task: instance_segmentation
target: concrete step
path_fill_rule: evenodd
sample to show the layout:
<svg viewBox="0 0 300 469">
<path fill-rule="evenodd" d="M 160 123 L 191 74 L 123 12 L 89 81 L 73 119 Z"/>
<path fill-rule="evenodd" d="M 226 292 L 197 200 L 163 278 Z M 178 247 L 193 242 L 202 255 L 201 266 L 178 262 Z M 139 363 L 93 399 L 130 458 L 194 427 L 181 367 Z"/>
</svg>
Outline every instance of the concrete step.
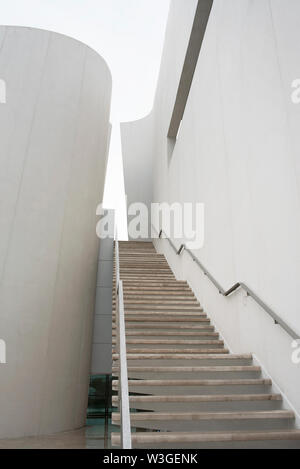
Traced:
<svg viewBox="0 0 300 469">
<path fill-rule="evenodd" d="M 138 366 L 142 367 L 155 366 L 176 366 L 180 367 L 185 366 L 230 366 L 234 365 L 239 366 L 248 366 L 252 365 L 252 360 L 241 359 L 229 360 L 231 356 L 227 349 L 214 349 L 215 353 L 211 354 L 203 353 L 203 348 L 200 353 L 165 353 L 155 353 L 151 350 L 147 353 L 132 353 L 133 349 L 127 350 L 127 360 L 128 366 Z M 118 353 L 113 353 L 113 365 L 118 367 L 118 360 L 119 358 Z M 213 359 L 209 359 L 209 357 L 214 357 Z M 228 360 L 224 359 L 228 356 Z"/>
<path fill-rule="evenodd" d="M 127 259 L 130 261 L 137 259 L 138 259 L 141 257 L 146 259 L 155 260 L 155 259 L 167 262 L 165 257 L 164 256 L 164 255 L 151 252 L 139 253 L 126 253 L 122 251 L 123 252 L 119 252 L 119 256 L 120 260 Z"/>
<path fill-rule="evenodd" d="M 184 299 L 194 299 L 195 297 L 191 291 L 187 289 L 170 289 L 166 288 L 165 290 L 160 290 L 155 287 L 153 289 L 146 287 L 139 287 L 141 288 L 126 286 L 124 283 L 123 287 L 124 297 L 132 298 L 133 297 L 152 300 L 165 299 L 179 300 Z M 115 290 L 113 290 L 113 299 L 115 295 Z"/>
<path fill-rule="evenodd" d="M 154 295 L 145 293 L 133 293 L 126 291 L 124 294 L 124 301 L 126 302 L 142 301 L 146 303 L 160 302 L 167 302 L 171 301 L 172 302 L 177 301 L 181 303 L 186 302 L 189 304 L 194 302 L 198 302 L 196 298 L 192 294 L 180 295 L 177 294 L 175 295 L 167 293 L 167 294 Z M 115 294 L 113 294 L 112 298 L 115 302 Z"/>
<path fill-rule="evenodd" d="M 141 257 L 138 259 L 134 258 L 130 259 L 122 257 L 120 257 L 120 268 L 134 268 L 132 269 L 138 268 L 145 269 L 150 268 L 154 268 L 151 266 L 163 266 L 163 268 L 167 268 L 171 271 L 170 267 L 166 260 L 161 258 L 154 258 L 150 257 L 146 258 L 147 257 Z M 114 268 L 116 268 L 115 265 Z"/>
<path fill-rule="evenodd" d="M 161 262 L 149 263 L 151 262 L 145 263 L 147 262 L 134 263 L 122 262 L 121 260 L 120 265 L 120 271 L 124 273 L 128 272 L 129 273 L 133 272 L 134 273 L 140 273 L 149 272 L 153 273 L 160 272 L 167 272 L 173 275 L 174 275 L 170 268 L 166 262 Z M 115 273 L 115 268 L 114 271 Z"/>
<path fill-rule="evenodd" d="M 295 416 L 292 411 L 278 410 L 273 411 L 217 412 L 148 412 L 130 413 L 132 427 L 165 431 L 201 431 L 205 432 L 216 431 L 237 431 L 270 430 L 279 429 L 284 430 L 293 428 L 295 423 Z M 112 413 L 112 422 L 115 426 L 120 424 L 120 413 Z"/>
<path fill-rule="evenodd" d="M 124 290 L 131 291 L 135 291 L 139 293 L 144 291 L 159 295 L 168 293 L 173 295 L 173 292 L 177 292 L 179 294 L 188 292 L 193 296 L 193 292 L 187 284 L 177 284 L 178 281 L 162 282 L 159 281 L 149 282 L 145 285 L 143 285 L 139 282 L 128 282 L 123 280 Z"/>
<path fill-rule="evenodd" d="M 146 354 L 137 354 L 127 353 L 128 366 L 196 366 L 251 366 L 253 362 L 251 355 L 235 355 L 227 353 L 209 354 L 194 354 L 193 356 L 184 354 L 152 354 L 151 352 Z M 117 364 L 118 354 L 113 354 L 114 365 Z"/>
<path fill-rule="evenodd" d="M 179 305 L 175 301 L 174 304 L 159 304 L 155 303 L 151 304 L 141 304 L 135 303 L 125 304 L 125 308 L 126 312 L 133 311 L 141 311 L 139 312 L 149 311 L 154 312 L 154 311 L 177 312 L 181 313 L 190 312 L 202 313 L 203 309 L 201 306 L 193 304 Z"/>
<path fill-rule="evenodd" d="M 151 296 L 156 294 L 161 295 L 168 294 L 173 296 L 173 294 L 184 295 L 187 293 L 194 295 L 190 289 L 187 285 L 181 285 L 177 286 L 176 283 L 168 282 L 149 282 L 141 284 L 141 282 L 135 283 L 137 282 L 128 282 L 123 280 L 124 293 L 128 292 L 129 293 L 134 292 L 138 294 L 142 293 L 146 293 Z"/>
<path fill-rule="evenodd" d="M 176 366 L 134 366 L 130 365 L 128 368 L 128 375 L 129 379 L 161 379 L 162 377 L 165 379 L 176 379 L 180 375 L 182 378 L 191 379 L 250 379 L 259 378 L 261 375 L 261 371 L 260 367 L 250 366 L 221 366 L 217 367 L 191 366 L 182 366 L 184 367 Z M 113 366 L 112 372 L 114 377 L 119 375 L 119 366 Z"/>
<path fill-rule="evenodd" d="M 162 321 L 167 322 L 171 317 L 173 321 L 180 322 L 191 322 L 196 323 L 201 320 L 205 321 L 209 321 L 207 317 L 204 313 L 195 313 L 186 311 L 182 312 L 172 311 L 144 311 L 136 310 L 138 311 L 130 310 L 125 310 L 125 320 L 128 321 L 139 319 L 139 320 L 143 320 L 149 317 L 153 321 Z M 116 317 L 115 312 L 113 312 L 112 318 L 114 323 Z"/>
<path fill-rule="evenodd" d="M 130 268 L 120 267 L 120 271 L 121 277 L 124 276 L 147 276 L 149 275 L 154 277 L 163 275 L 168 275 L 172 277 L 173 278 L 175 278 L 173 273 L 170 269 L 169 267 L 161 266 L 162 265 L 158 265 L 154 267 L 138 268 L 139 267 L 134 268 Z"/>
<path fill-rule="evenodd" d="M 182 309 L 184 310 L 188 307 L 193 306 L 196 308 L 200 308 L 200 303 L 196 300 L 192 298 L 187 298 L 182 300 L 174 299 L 150 299 L 146 300 L 142 298 L 129 298 L 125 295 L 124 300 L 125 305 L 129 305 L 133 307 L 145 307 L 150 308 L 154 305 L 164 306 L 178 306 L 178 309 Z"/>
<path fill-rule="evenodd" d="M 126 337 L 129 338 L 135 337 L 138 338 L 146 338 L 155 339 L 161 337 L 173 339 L 181 338 L 183 339 L 198 338 L 204 340 L 219 339 L 219 334 L 215 332 L 192 332 L 172 331 L 174 332 L 166 331 L 140 331 L 142 330 L 137 331 L 127 330 L 126 333 Z M 117 331 L 113 330 L 112 335 L 116 338 L 116 332 Z"/>
<path fill-rule="evenodd" d="M 129 317 L 127 316 L 140 318 L 147 317 L 153 317 L 155 321 L 158 317 L 162 319 L 167 319 L 170 317 L 177 318 L 177 322 L 179 321 L 184 323 L 189 320 L 196 321 L 199 319 L 208 319 L 206 314 L 202 312 L 201 308 L 199 308 L 195 312 L 193 306 L 187 310 L 182 310 L 164 309 L 163 307 L 160 309 L 156 309 L 155 306 L 151 309 L 142 309 L 140 308 L 136 310 L 127 308 L 125 311 L 125 318 Z M 113 316 L 115 316 L 115 311 L 113 311 Z"/>
<path fill-rule="evenodd" d="M 126 327 L 126 331 L 135 330 L 152 331 L 159 330 L 163 332 L 166 331 L 172 331 L 178 332 L 176 331 L 193 332 L 198 331 L 202 332 L 207 331 L 213 331 L 215 330 L 214 326 L 210 325 L 207 319 L 207 323 L 192 325 L 188 323 L 177 322 L 173 324 L 165 323 L 167 324 L 152 322 L 152 324 L 148 323 L 143 325 L 134 323 L 129 323 Z M 114 330 L 116 326 L 113 323 L 112 328 Z"/>
<path fill-rule="evenodd" d="M 130 396 L 130 409 L 153 411 L 168 411 L 172 412 L 177 411 L 205 411 L 209 412 L 224 411 L 269 410 L 280 410 L 282 405 L 282 398 L 280 394 L 238 394 L 234 395 L 188 395 L 168 396 L 164 395 L 152 396 Z M 112 406 L 118 408 L 119 404 L 118 396 L 112 396 Z"/>
<path fill-rule="evenodd" d="M 135 345 L 131 345 L 127 346 L 127 353 L 130 354 L 146 355 L 150 353 L 152 355 L 160 355 L 160 356 L 164 354 L 175 357 L 185 355 L 190 355 L 193 357 L 196 355 L 211 353 L 211 354 L 224 353 L 228 352 L 228 350 L 221 346 L 211 345 L 208 344 L 206 345 L 190 348 L 186 348 L 182 345 L 179 350 L 177 348 L 173 348 L 169 346 L 160 346 L 156 345 L 150 346 L 143 348 Z M 113 347 L 112 352 L 114 356 L 117 352 L 117 349 Z"/>
<path fill-rule="evenodd" d="M 202 353 L 203 349 L 215 349 L 218 351 L 221 347 L 224 351 L 224 342 L 220 340 L 193 340 L 195 341 L 187 340 L 174 340 L 166 339 L 168 340 L 144 339 L 127 339 L 126 344 L 128 354 L 129 353 L 152 353 L 187 354 L 191 354 Z M 116 344 L 116 339 L 112 339 L 112 345 L 115 346 Z M 142 352 L 134 352 L 133 348 L 134 349 L 142 349 Z"/>
<path fill-rule="evenodd" d="M 164 288 L 165 287 L 172 287 L 176 289 L 186 288 L 190 290 L 190 288 L 186 281 L 181 281 L 174 279 L 176 278 L 167 279 L 163 279 L 161 280 L 156 278 L 152 279 L 145 278 L 145 283 L 148 289 L 149 286 L 149 288 L 153 286 L 159 289 L 159 290 Z M 124 285 L 132 287 L 132 286 L 136 286 L 140 288 L 144 286 L 141 283 L 140 278 L 135 279 L 129 279 L 123 278 Z"/>
<path fill-rule="evenodd" d="M 128 268 L 125 265 L 124 267 L 121 263 L 120 268 L 120 273 L 124 275 L 129 275 L 137 276 L 141 275 L 141 276 L 150 274 L 154 276 L 159 275 L 169 275 L 173 277 L 174 277 L 174 273 L 171 270 L 168 265 L 164 265 L 158 264 L 154 266 L 150 266 L 150 265 L 145 267 L 141 266 L 137 266 Z M 115 270 L 113 270 L 114 275 L 115 274 Z"/>
<path fill-rule="evenodd" d="M 175 277 L 168 275 L 160 274 L 162 275 L 133 275 L 135 276 L 127 275 L 122 275 L 121 273 L 120 278 L 123 282 L 127 282 L 133 284 L 135 284 L 135 282 L 139 282 L 140 286 L 142 286 L 150 283 L 161 282 L 165 282 L 169 283 L 173 281 L 176 282 L 176 281 Z M 113 276 L 113 284 L 115 284 L 115 279 Z"/>
<path fill-rule="evenodd" d="M 130 253 L 132 254 L 120 253 L 119 255 L 120 263 L 135 263 L 135 262 L 139 263 L 143 261 L 152 263 L 157 262 L 159 262 L 164 263 L 168 265 L 168 263 L 164 256 L 156 254 L 151 253 L 153 252 L 150 252 L 146 253 Z"/>
<path fill-rule="evenodd" d="M 133 448 L 160 449 L 216 449 L 300 449 L 300 430 L 282 430 L 280 431 L 230 432 L 229 431 L 219 432 L 171 432 L 150 432 L 136 433 L 132 435 Z M 116 433 L 112 433 L 112 443 L 114 447 L 120 445 L 120 434 Z"/>
<path fill-rule="evenodd" d="M 121 267 L 120 270 L 120 276 L 126 278 L 137 277 L 141 276 L 142 277 L 148 277 L 150 276 L 154 278 L 161 277 L 168 277 L 175 278 L 173 273 L 171 272 L 169 268 L 155 268 L 149 269 L 151 268 L 143 269 L 125 269 Z"/>
<path fill-rule="evenodd" d="M 153 322 L 165 324 L 169 323 L 169 322 L 173 324 L 177 322 L 182 324 L 182 317 L 184 316 L 179 315 L 171 314 L 173 315 L 167 313 L 163 315 L 155 314 L 152 312 L 150 316 L 145 314 L 136 314 L 136 315 L 128 313 L 125 317 L 125 321 L 129 323 L 131 322 L 140 323 L 150 323 L 152 328 Z M 200 323 L 210 323 L 210 320 L 204 316 L 199 315 L 198 317 L 190 317 L 186 314 L 184 318 L 184 322 L 192 325 L 196 325 Z M 114 317 L 113 320 L 114 322 Z"/>
<path fill-rule="evenodd" d="M 128 380 L 129 392 L 137 394 L 162 395 L 173 395 L 171 396 L 186 394 L 197 395 L 244 394 L 270 394 L 272 382 L 268 379 L 224 379 L 223 380 L 211 379 L 202 380 L 198 379 L 176 379 L 166 380 L 162 379 L 152 380 Z M 118 380 L 113 380 L 113 390 L 118 390 Z"/>
</svg>

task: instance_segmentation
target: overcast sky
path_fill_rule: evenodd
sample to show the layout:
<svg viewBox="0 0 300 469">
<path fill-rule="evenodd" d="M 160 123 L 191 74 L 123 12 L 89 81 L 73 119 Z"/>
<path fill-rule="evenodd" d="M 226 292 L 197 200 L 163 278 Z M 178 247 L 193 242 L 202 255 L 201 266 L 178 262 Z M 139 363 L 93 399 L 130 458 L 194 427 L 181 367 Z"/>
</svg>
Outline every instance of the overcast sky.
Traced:
<svg viewBox="0 0 300 469">
<path fill-rule="evenodd" d="M 99 52 L 106 60 L 112 72 L 113 78 L 113 96 L 112 121 L 126 121 L 141 118 L 150 112 L 157 81 L 170 0 L 0 0 L 0 12 L 1 24 L 12 25 L 32 26 L 59 32 L 80 40 Z"/>
<path fill-rule="evenodd" d="M 111 70 L 113 78 L 113 94 L 111 120 L 114 124 L 105 185 L 104 204 L 107 208 L 114 208 L 117 212 L 118 231 L 121 239 L 126 239 L 127 231 L 124 181 L 123 174 L 119 122 L 139 119 L 147 115 L 152 108 L 160 65 L 170 0 L 0 0 L 0 12 L 1 24 L 8 25 L 16 25 L 36 27 L 61 33 L 80 40 L 100 53 L 107 62 Z"/>
</svg>

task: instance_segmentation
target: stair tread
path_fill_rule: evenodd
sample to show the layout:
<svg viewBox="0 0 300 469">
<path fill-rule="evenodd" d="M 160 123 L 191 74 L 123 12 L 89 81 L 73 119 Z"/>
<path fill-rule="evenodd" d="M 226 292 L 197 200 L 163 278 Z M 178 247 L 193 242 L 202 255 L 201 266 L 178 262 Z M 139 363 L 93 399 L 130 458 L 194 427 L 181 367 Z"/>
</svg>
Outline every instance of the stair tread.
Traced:
<svg viewBox="0 0 300 469">
<path fill-rule="evenodd" d="M 206 316 L 201 307 L 197 306 L 178 307 L 174 306 L 170 307 L 171 306 L 166 306 L 160 305 L 162 306 L 149 305 L 149 308 L 146 309 L 145 306 L 134 309 L 125 304 L 125 313 L 129 313 L 136 314 L 143 313 L 150 314 L 154 313 L 158 314 L 162 312 L 166 314 L 171 313 L 174 315 L 192 315 L 188 313 L 199 313 L 199 315 Z"/>
<path fill-rule="evenodd" d="M 228 350 L 224 349 L 202 349 L 204 353 L 185 354 L 175 353 L 177 354 L 170 353 L 166 353 L 153 354 L 151 350 L 150 350 L 149 354 L 130 354 L 130 352 L 127 352 L 127 360 L 136 359 L 157 359 L 161 360 L 162 359 L 193 360 L 197 360 L 204 356 L 204 357 L 209 354 L 217 356 L 220 354 L 220 356 L 226 353 L 230 355 Z M 118 359 L 118 353 L 113 353 L 113 359 Z"/>
<path fill-rule="evenodd" d="M 269 379 L 190 379 L 184 378 L 186 379 L 182 379 L 142 380 L 129 380 L 128 383 L 129 385 L 138 386 L 158 386 L 156 385 L 165 386 L 211 386 L 238 385 L 255 385 L 259 384 L 266 385 L 271 385 L 272 381 Z"/>
<path fill-rule="evenodd" d="M 149 307 L 138 305 L 136 308 L 132 305 L 124 304 L 125 313 L 138 314 L 143 314 L 148 315 L 153 313 L 157 314 L 162 313 L 168 314 L 171 313 L 175 316 L 180 316 L 182 313 L 182 316 L 190 315 L 199 316 L 203 316 L 207 317 L 206 313 L 205 313 L 201 307 L 197 306 L 193 306 L 193 305 L 185 307 L 186 308 L 180 307 L 180 308 L 173 305 L 166 306 L 154 305 L 149 305 Z M 113 314 L 115 314 L 115 310 L 113 307 Z M 183 321 L 184 323 L 184 318 Z"/>
<path fill-rule="evenodd" d="M 158 354 L 160 355 L 165 353 L 166 354 L 173 355 L 177 357 L 183 354 L 188 354 L 192 356 L 192 357 L 196 354 L 201 354 L 203 350 L 203 348 L 197 348 L 189 349 L 183 348 L 179 350 L 180 349 L 174 349 L 163 347 L 165 348 L 155 349 L 156 350 L 150 349 L 150 350 L 153 355 L 157 355 Z M 141 354 L 147 354 L 148 349 L 146 348 L 144 349 L 128 348 L 128 353 Z M 224 353 L 225 348 L 219 348 L 215 349 L 210 349 L 210 351 L 214 351 L 212 350 L 219 351 L 223 353 Z M 205 352 L 207 352 L 207 349 L 205 349 Z"/>
<path fill-rule="evenodd" d="M 160 345 L 213 345 L 222 345 L 225 343 L 221 340 L 180 340 L 164 339 L 166 340 L 158 339 L 127 339 L 126 342 L 128 344 L 137 344 Z M 117 342 L 115 341 L 117 340 L 113 339 L 113 343 Z"/>
<path fill-rule="evenodd" d="M 199 331 L 203 332 L 206 331 L 212 331 L 215 329 L 214 326 L 208 324 L 204 325 L 198 324 L 199 325 L 194 325 L 175 323 L 177 324 L 168 324 L 165 326 L 161 324 L 154 324 L 148 325 L 143 327 L 143 331 L 144 330 L 150 331 L 159 329 L 160 331 L 164 331 L 166 328 L 169 332 L 171 330 L 176 332 L 177 331 L 187 331 L 191 330 L 192 332 Z M 135 324 L 128 324 L 126 327 L 126 331 L 137 331 L 141 330 L 141 325 Z M 113 323 L 113 330 L 116 327 Z"/>
<path fill-rule="evenodd" d="M 200 306 L 199 302 L 195 300 L 180 301 L 174 300 L 145 300 L 129 299 L 124 298 L 124 301 L 125 305 L 131 305 L 129 304 L 136 305 L 147 305 L 150 307 L 157 304 L 162 305 L 178 305 L 179 307 L 190 306 L 190 305 L 195 306 Z"/>
<path fill-rule="evenodd" d="M 169 443 L 182 443 L 221 442 L 229 442 L 238 441 L 242 442 L 249 441 L 267 441 L 274 440 L 278 441 L 283 440 L 300 440 L 300 430 L 292 430 L 268 431 L 261 431 L 211 432 L 158 432 L 136 433 L 132 434 L 132 441 L 134 444 Z M 113 444 L 119 444 L 120 440 L 120 434 L 116 433 L 112 433 L 112 440 Z"/>
<path fill-rule="evenodd" d="M 203 354 L 199 355 L 195 354 L 195 357 L 191 357 L 194 359 L 196 358 L 201 361 L 202 360 L 238 360 L 236 359 L 245 360 L 252 360 L 252 355 L 245 355 L 223 354 Z M 135 356 L 138 358 L 143 359 L 152 355 L 151 351 L 150 350 L 149 354 L 135 354 L 127 353 L 127 359 L 131 359 Z M 154 358 L 160 359 L 166 355 L 168 354 L 162 354 L 162 357 L 157 357 L 155 354 Z M 186 358 L 182 353 L 182 357 L 187 359 L 191 359 L 190 355 L 189 354 Z M 114 356 L 118 356 L 118 354 L 114 354 Z"/>
<path fill-rule="evenodd" d="M 170 322 L 172 323 L 177 322 L 181 324 L 182 320 L 180 316 L 168 315 L 164 315 L 164 317 L 163 318 L 160 314 L 157 318 L 152 317 L 155 315 L 150 316 L 146 315 L 140 316 L 136 315 L 136 317 L 133 315 L 128 315 L 125 319 L 126 322 L 164 322 L 162 323 Z M 191 317 L 187 316 L 184 321 L 184 322 L 188 323 L 189 322 L 193 323 L 197 322 L 201 323 L 210 323 L 210 319 L 206 317 L 199 315 L 199 317 Z"/>
<path fill-rule="evenodd" d="M 135 403 L 158 403 L 162 402 L 171 403 L 182 403 L 213 402 L 224 402 L 247 401 L 282 401 L 282 396 L 279 394 L 237 394 L 229 395 L 223 394 L 225 395 L 180 395 L 170 396 L 158 395 L 152 396 L 130 396 L 130 402 Z M 118 403 L 118 396 L 113 396 L 112 400 L 114 403 Z"/>
<path fill-rule="evenodd" d="M 127 371 L 150 372 L 168 372 L 172 371 L 181 372 L 231 372 L 238 371 L 242 372 L 251 371 L 258 372 L 262 369 L 258 366 L 186 366 L 182 367 L 178 366 L 170 367 L 171 366 L 158 367 L 152 366 L 148 367 L 144 366 L 129 366 Z M 115 371 L 119 368 L 113 366 L 113 371 Z"/>
<path fill-rule="evenodd" d="M 171 412 L 173 411 L 165 412 L 145 412 L 131 413 L 131 421 L 140 421 L 147 420 L 151 421 L 168 420 L 222 420 L 245 419 L 294 419 L 295 415 L 294 412 L 285 410 L 273 410 L 269 411 L 233 411 L 225 412 L 221 411 L 217 412 L 199 412 L 195 411 L 191 412 Z M 120 421 L 120 413 L 113 413 L 112 418 L 113 422 Z"/>
</svg>

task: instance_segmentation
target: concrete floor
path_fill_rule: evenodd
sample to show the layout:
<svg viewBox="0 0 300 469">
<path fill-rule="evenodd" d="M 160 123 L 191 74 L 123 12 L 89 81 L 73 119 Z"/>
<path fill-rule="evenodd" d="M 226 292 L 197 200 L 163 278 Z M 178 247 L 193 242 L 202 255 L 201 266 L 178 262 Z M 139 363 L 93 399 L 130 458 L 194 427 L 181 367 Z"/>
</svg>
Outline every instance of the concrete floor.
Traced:
<svg viewBox="0 0 300 469">
<path fill-rule="evenodd" d="M 110 435 L 106 436 L 105 437 L 104 426 L 100 425 L 93 426 L 88 426 L 78 430 L 69 432 L 55 434 L 50 436 L 30 437 L 15 439 L 10 439 L 0 440 L 0 449 L 105 449 L 110 448 Z"/>
</svg>

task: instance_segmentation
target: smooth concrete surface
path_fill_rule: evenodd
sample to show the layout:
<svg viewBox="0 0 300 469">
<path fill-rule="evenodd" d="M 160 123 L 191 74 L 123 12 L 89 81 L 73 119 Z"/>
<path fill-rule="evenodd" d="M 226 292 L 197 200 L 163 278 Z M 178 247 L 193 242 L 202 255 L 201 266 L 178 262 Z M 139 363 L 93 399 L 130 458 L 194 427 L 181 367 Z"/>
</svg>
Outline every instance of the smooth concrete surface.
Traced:
<svg viewBox="0 0 300 469">
<path fill-rule="evenodd" d="M 184 113 L 187 101 L 190 91 L 202 44 L 205 34 L 208 21 L 213 3 L 213 0 L 198 0 L 196 11 L 185 58 L 183 66 L 172 116 L 168 133 L 168 137 L 172 139 L 176 139 L 178 135 L 179 130 Z"/>
<path fill-rule="evenodd" d="M 104 426 L 89 426 L 74 431 L 55 434 L 47 436 L 32 437 L 13 439 L 0 440 L 0 449 L 107 449 L 111 447 L 110 441 L 110 437 L 106 437 L 104 431 Z"/>
<path fill-rule="evenodd" d="M 85 424 L 89 379 L 99 240 L 96 235 L 96 208 L 102 198 L 110 128 L 109 121 L 111 90 L 111 74 L 104 60 L 95 52 L 80 42 L 64 36 L 46 31 L 19 27 L 0 27 L 0 64 L 1 76 L 7 83 L 7 104 L 0 107 L 0 336 L 7 344 L 7 365 L 0 365 L 0 438 L 41 435 L 78 428 Z"/>
<path fill-rule="evenodd" d="M 99 253 L 97 282 L 94 318 L 94 324 L 91 371 L 91 375 L 106 374 L 111 374 L 112 370 L 112 310 L 113 276 L 114 254 L 114 239 L 110 238 L 101 240 Z"/>
<path fill-rule="evenodd" d="M 127 200 L 127 204 L 128 208 L 137 203 L 142 203 L 150 210 L 151 203 L 153 199 L 152 177 L 153 173 L 153 138 L 154 136 L 151 131 L 153 122 L 153 116 L 151 114 L 146 117 L 133 123 L 121 123 L 122 154 L 123 158 L 125 189 Z M 128 219 L 128 223 L 138 215 L 141 221 L 147 225 L 150 234 L 150 221 L 145 214 L 134 210 L 134 214 L 129 214 Z M 135 138 L 138 134 L 139 138 Z"/>
<path fill-rule="evenodd" d="M 299 306 L 300 276 L 300 161 L 299 157 L 300 139 L 299 127 L 300 107 L 291 102 L 292 82 L 300 76 L 299 46 L 300 34 L 298 23 L 300 5 L 297 0 L 286 2 L 278 0 L 215 0 L 213 5 L 178 138 L 171 156 L 168 151 L 168 131 L 197 3 L 193 1 L 172 0 L 161 68 L 153 114 L 154 124 L 153 159 L 153 202 L 199 202 L 205 204 L 205 247 L 195 253 L 226 290 L 238 281 L 244 282 L 284 319 L 296 332 L 300 333 Z M 223 298 L 186 254 L 175 257 L 167 242 L 161 240 L 158 247 L 167 257 L 178 278 L 186 279 L 234 353 L 250 352 L 254 354 L 298 412 L 300 412 L 300 365 L 292 363 L 292 339 L 279 327 L 249 298 L 240 293 L 227 299 Z M 137 133 L 135 139 L 147 140 L 146 129 L 140 137 Z"/>
</svg>

